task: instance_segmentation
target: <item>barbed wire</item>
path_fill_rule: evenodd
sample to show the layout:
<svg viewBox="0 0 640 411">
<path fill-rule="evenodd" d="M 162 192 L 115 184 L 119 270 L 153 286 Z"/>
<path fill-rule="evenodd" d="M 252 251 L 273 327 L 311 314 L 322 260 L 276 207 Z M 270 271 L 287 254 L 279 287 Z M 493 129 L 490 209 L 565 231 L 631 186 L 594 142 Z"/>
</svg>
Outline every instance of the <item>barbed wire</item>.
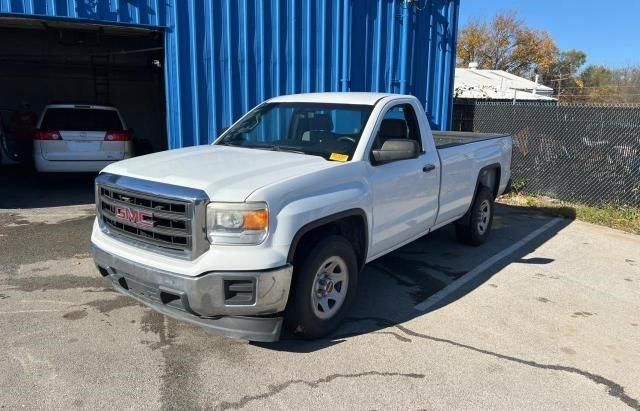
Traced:
<svg viewBox="0 0 640 411">
<path fill-rule="evenodd" d="M 562 87 L 562 89 L 583 89 L 604 88 L 640 88 L 640 84 L 636 85 L 632 85 L 624 86 L 613 85 L 597 86 L 586 86 L 582 87 L 578 86 Z"/>
<path fill-rule="evenodd" d="M 457 104 L 457 106 L 475 105 L 492 106 L 492 105 L 499 106 L 533 106 L 554 107 L 558 106 L 569 107 L 590 107 L 613 108 L 630 108 L 634 109 L 636 108 L 640 109 L 640 103 L 613 103 L 591 102 L 568 102 L 546 101 L 523 102 L 523 101 L 512 102 L 498 101 L 480 101 L 476 103 L 466 104 L 467 103 Z"/>
<path fill-rule="evenodd" d="M 640 93 L 635 93 L 631 94 L 598 94 L 597 97 L 617 97 L 621 98 L 627 96 L 627 97 L 632 96 L 640 96 Z M 556 97 L 583 97 L 587 98 L 591 96 L 587 94 L 554 94 L 551 96 Z"/>
</svg>

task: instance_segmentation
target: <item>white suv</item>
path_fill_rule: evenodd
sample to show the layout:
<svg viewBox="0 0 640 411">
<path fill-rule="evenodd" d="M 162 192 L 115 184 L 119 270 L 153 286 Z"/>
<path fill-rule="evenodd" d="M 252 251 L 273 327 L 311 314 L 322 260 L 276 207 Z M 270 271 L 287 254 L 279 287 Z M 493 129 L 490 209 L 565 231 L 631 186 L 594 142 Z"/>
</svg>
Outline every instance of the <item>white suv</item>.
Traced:
<svg viewBox="0 0 640 411">
<path fill-rule="evenodd" d="M 111 106 L 71 104 L 53 104 L 45 107 L 39 120 L 34 138 L 34 161 L 36 169 L 40 172 L 96 172 L 113 162 L 132 157 L 132 131 L 127 128 L 118 110 Z"/>
</svg>

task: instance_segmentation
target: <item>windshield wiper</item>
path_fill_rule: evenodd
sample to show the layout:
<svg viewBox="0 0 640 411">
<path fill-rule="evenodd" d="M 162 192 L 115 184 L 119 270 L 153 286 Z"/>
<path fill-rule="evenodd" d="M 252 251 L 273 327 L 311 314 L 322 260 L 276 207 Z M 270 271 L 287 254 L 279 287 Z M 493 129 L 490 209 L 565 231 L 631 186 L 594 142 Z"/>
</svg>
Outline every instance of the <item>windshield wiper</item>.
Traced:
<svg viewBox="0 0 640 411">
<path fill-rule="evenodd" d="M 296 147 L 290 146 L 277 145 L 259 144 L 235 144 L 231 141 L 220 143 L 222 145 L 228 146 L 248 148 L 268 150 L 280 152 L 288 152 L 300 154 L 311 154 L 306 152 L 305 152 Z"/>
<path fill-rule="evenodd" d="M 268 150 L 272 150 L 274 146 L 273 145 L 253 144 L 235 144 L 232 142 L 224 142 L 219 144 L 222 144 L 220 145 L 236 147 L 251 148 Z"/>
<path fill-rule="evenodd" d="M 278 145 L 275 145 L 271 147 L 271 151 L 276 151 L 289 152 L 301 154 L 309 154 L 295 147 Z"/>
</svg>

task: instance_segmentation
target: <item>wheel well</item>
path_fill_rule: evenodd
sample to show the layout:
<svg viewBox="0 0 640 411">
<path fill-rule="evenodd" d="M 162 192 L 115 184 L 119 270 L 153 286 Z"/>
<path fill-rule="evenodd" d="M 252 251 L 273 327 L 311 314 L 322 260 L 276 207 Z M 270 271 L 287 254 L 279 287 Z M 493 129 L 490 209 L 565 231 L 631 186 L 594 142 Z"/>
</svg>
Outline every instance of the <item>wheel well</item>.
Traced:
<svg viewBox="0 0 640 411">
<path fill-rule="evenodd" d="M 362 269 L 366 259 L 368 243 L 366 217 L 357 213 L 341 216 L 321 220 L 303 227 L 294 238 L 287 260 L 295 266 L 305 259 L 314 246 L 323 238 L 329 235 L 340 235 L 344 237 L 353 245 L 358 261 L 358 269 Z"/>
<path fill-rule="evenodd" d="M 499 187 L 500 187 L 501 169 L 499 165 L 493 165 L 483 168 L 480 172 L 478 179 L 478 189 L 481 187 L 485 187 L 491 190 L 495 199 L 498 195 Z"/>
<path fill-rule="evenodd" d="M 486 187 L 492 191 L 494 199 L 497 198 L 500 184 L 501 172 L 500 164 L 496 163 L 482 168 L 479 172 L 477 179 L 476 186 L 471 202 L 466 213 L 457 221 L 464 224 L 469 222 L 470 217 L 470 213 L 473 207 L 473 203 L 481 187 Z"/>
</svg>

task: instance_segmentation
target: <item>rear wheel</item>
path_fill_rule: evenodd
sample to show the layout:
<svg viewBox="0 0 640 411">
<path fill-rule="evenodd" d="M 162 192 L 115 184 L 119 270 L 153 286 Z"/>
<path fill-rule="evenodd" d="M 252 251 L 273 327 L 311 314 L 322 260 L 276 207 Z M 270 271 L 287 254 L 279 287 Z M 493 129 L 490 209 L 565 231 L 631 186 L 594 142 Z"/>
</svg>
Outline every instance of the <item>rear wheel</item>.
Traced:
<svg viewBox="0 0 640 411">
<path fill-rule="evenodd" d="M 478 192 L 473 202 L 469 217 L 463 222 L 456 223 L 455 228 L 458 240 L 466 244 L 477 246 L 483 244 L 488 237 L 491 229 L 494 211 L 494 199 L 490 190 L 485 187 L 481 187 Z"/>
<path fill-rule="evenodd" d="M 356 255 L 351 245 L 344 237 L 333 235 L 325 238 L 316 245 L 301 264 L 299 268 L 295 270 L 291 298 L 285 317 L 285 325 L 292 332 L 307 338 L 317 338 L 325 336 L 335 330 L 342 321 L 348 311 L 354 297 L 357 284 L 358 270 Z"/>
</svg>

